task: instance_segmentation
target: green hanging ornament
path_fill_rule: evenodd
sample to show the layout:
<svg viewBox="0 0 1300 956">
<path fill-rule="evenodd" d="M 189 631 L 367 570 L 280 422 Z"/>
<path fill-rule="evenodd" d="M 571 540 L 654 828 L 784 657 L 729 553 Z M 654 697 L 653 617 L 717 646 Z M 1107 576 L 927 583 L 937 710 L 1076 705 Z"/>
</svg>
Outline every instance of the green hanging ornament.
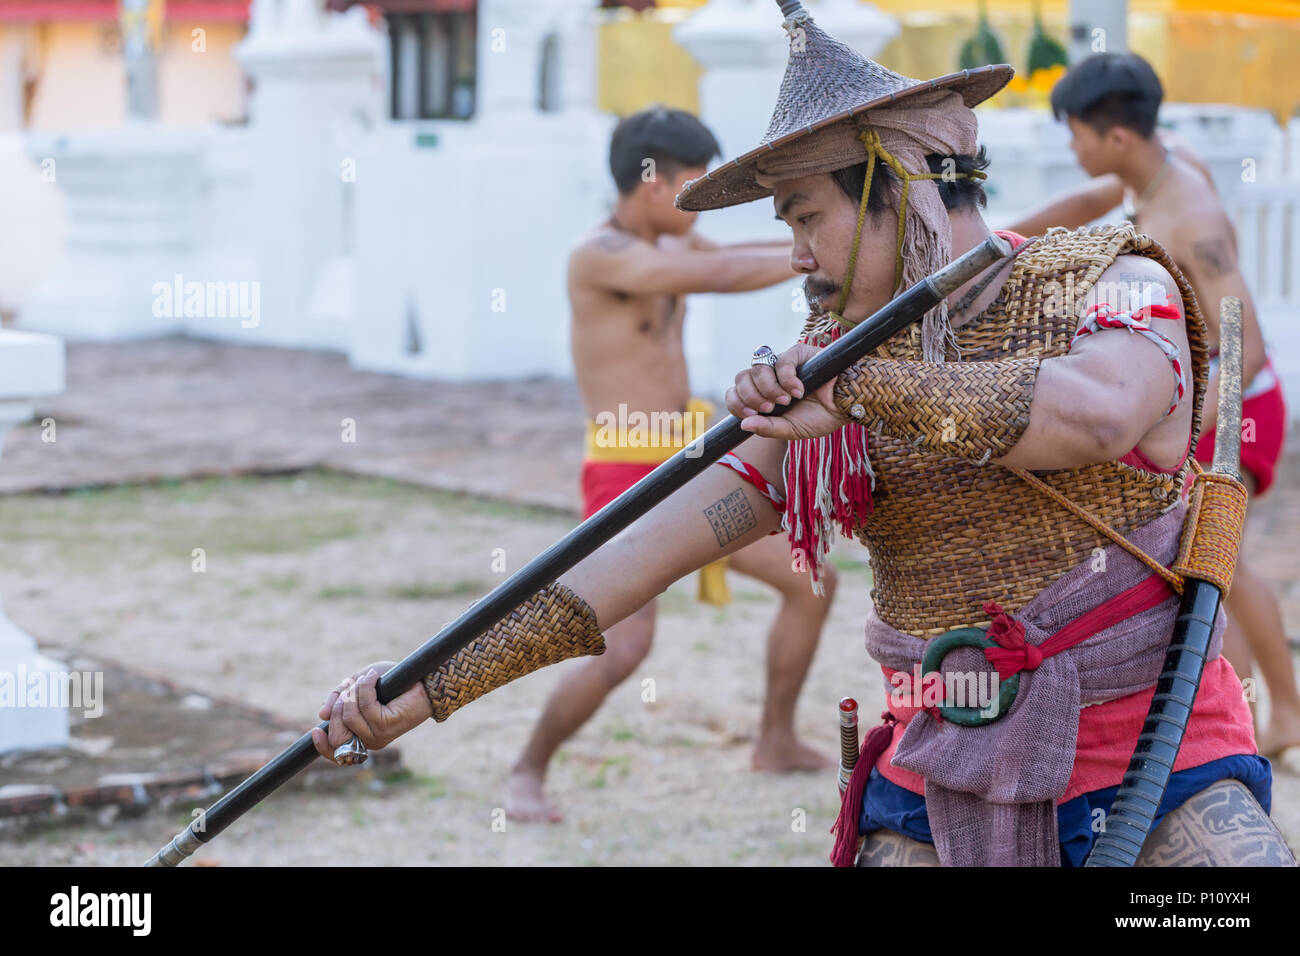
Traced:
<svg viewBox="0 0 1300 956">
<path fill-rule="evenodd" d="M 990 25 L 985 0 L 979 0 L 976 31 L 963 45 L 960 52 L 959 69 L 972 69 L 983 65 L 1007 62 L 1000 42 Z"/>
<path fill-rule="evenodd" d="M 1068 66 L 1068 55 L 1063 45 L 1045 32 L 1041 16 L 1041 4 L 1035 0 L 1033 7 L 1034 23 L 1032 36 L 1029 47 L 1027 72 L 1030 77 L 1038 70 L 1047 70 L 1059 66 L 1063 67 Z"/>
</svg>

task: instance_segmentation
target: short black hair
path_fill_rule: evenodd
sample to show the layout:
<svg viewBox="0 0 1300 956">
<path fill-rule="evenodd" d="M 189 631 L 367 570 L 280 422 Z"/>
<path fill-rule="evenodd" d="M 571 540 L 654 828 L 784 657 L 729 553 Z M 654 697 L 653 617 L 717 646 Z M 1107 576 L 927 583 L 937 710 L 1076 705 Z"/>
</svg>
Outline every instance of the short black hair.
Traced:
<svg viewBox="0 0 1300 956">
<path fill-rule="evenodd" d="M 986 208 L 987 198 L 982 179 L 955 178 L 950 180 L 934 180 L 946 209 L 954 212 Z M 951 172 L 961 174 L 986 170 L 990 162 L 985 148 L 982 144 L 975 155 L 958 155 L 928 154 L 926 159 L 931 173 Z M 857 165 L 836 170 L 830 174 L 840 188 L 856 206 L 860 203 L 867 170 L 867 160 Z M 886 193 L 889 183 L 897 177 L 886 164 L 878 161 L 868 199 L 868 210 L 875 217 L 889 207 Z"/>
<path fill-rule="evenodd" d="M 1157 74 L 1146 60 L 1134 53 L 1105 52 L 1091 55 L 1070 68 L 1052 90 L 1050 100 L 1054 116 L 1058 121 L 1070 116 L 1089 125 L 1100 135 L 1115 126 L 1129 127 L 1148 140 L 1154 133 L 1158 112 L 1163 96 L 1163 89 Z"/>
<path fill-rule="evenodd" d="M 611 137 L 609 157 L 610 170 L 620 193 L 625 195 L 632 193 L 642 180 L 645 159 L 654 159 L 654 172 L 672 178 L 685 168 L 703 167 L 721 152 L 718 142 L 710 130 L 695 116 L 685 111 L 655 105 L 619 120 Z"/>
</svg>

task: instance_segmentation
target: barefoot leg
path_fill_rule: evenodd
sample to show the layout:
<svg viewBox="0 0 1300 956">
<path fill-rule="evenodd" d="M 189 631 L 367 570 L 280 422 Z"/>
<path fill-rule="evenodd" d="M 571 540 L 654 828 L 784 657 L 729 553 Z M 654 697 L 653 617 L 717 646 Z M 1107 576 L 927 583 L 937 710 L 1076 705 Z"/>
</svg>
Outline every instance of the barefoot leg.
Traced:
<svg viewBox="0 0 1300 956">
<path fill-rule="evenodd" d="M 654 631 L 657 600 L 653 600 L 641 609 L 604 632 L 607 650 L 603 655 L 583 659 L 582 663 L 568 671 L 550 696 L 529 740 L 508 781 L 505 802 L 507 816 L 520 821 L 562 820 L 561 812 L 544 796 L 543 787 L 547 766 L 556 749 L 594 714 L 610 691 L 632 673 L 649 651 Z"/>
<path fill-rule="evenodd" d="M 1268 725 L 1259 732 L 1257 742 L 1260 753 L 1266 756 L 1274 755 L 1291 746 L 1300 745 L 1300 696 L 1297 692 L 1296 678 L 1290 650 L 1286 640 L 1278 603 L 1268 583 L 1253 572 L 1244 560 L 1238 562 L 1226 610 L 1237 622 L 1253 655 L 1268 691 L 1269 715 Z"/>
<path fill-rule="evenodd" d="M 1225 612 L 1227 616 L 1227 622 L 1223 637 L 1223 656 L 1228 660 L 1237 676 L 1242 682 L 1253 678 L 1252 659 L 1249 645 L 1236 618 L 1225 604 Z M 1253 694 L 1248 697 L 1248 703 L 1253 717 L 1256 713 L 1256 702 Z"/>
<path fill-rule="evenodd" d="M 1225 607 L 1230 619 L 1239 629 L 1246 655 L 1255 659 L 1269 695 L 1269 720 L 1267 726 L 1257 733 L 1257 746 L 1261 755 L 1275 757 L 1288 747 L 1300 744 L 1300 702 L 1291 650 L 1284 628 L 1279 604 L 1268 582 L 1255 573 L 1245 558 L 1245 537 Z M 1257 486 L 1254 475 L 1247 470 L 1242 476 L 1252 500 Z M 1229 650 L 1225 633 L 1225 653 L 1243 678 L 1251 676 L 1250 670 L 1239 669 Z"/>
<path fill-rule="evenodd" d="M 767 644 L 767 683 L 764 707 L 753 759 L 754 770 L 782 772 L 822 770 L 833 765 L 827 756 L 801 743 L 796 736 L 794 722 L 798 698 L 832 602 L 837 579 L 833 567 L 827 566 L 824 578 L 825 597 L 812 594 L 807 572 L 793 569 L 786 540 L 776 535 L 755 543 L 736 553 L 730 559 L 733 568 L 776 589 L 781 597 L 781 605 L 768 633 Z"/>
</svg>

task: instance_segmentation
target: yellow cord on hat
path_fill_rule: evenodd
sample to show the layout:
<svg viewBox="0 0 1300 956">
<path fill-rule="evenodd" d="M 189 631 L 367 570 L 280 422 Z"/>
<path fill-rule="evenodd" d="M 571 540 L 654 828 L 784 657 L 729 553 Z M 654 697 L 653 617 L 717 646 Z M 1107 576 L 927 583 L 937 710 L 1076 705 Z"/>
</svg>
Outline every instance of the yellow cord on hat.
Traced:
<svg viewBox="0 0 1300 956">
<path fill-rule="evenodd" d="M 903 269 L 903 249 L 907 204 L 911 180 L 931 180 L 948 178 L 985 179 L 987 174 L 977 169 L 967 173 L 939 173 L 913 174 L 904 169 L 899 160 L 886 150 L 876 129 L 869 128 L 861 131 L 858 138 L 867 150 L 868 162 L 855 233 L 846 275 L 837 309 L 830 315 L 846 330 L 857 324 L 843 318 L 842 311 L 847 303 L 855 271 L 860 242 L 877 158 L 885 162 L 903 182 L 898 219 L 898 232 L 894 281 L 892 293 L 896 293 L 901 282 Z"/>
</svg>

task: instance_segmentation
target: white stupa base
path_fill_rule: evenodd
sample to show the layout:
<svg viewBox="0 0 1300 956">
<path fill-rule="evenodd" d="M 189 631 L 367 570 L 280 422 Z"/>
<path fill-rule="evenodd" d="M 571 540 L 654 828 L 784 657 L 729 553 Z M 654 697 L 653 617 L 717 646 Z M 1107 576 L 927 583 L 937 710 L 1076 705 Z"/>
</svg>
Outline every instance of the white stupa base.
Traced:
<svg viewBox="0 0 1300 956">
<path fill-rule="evenodd" d="M 0 754 L 15 751 L 66 747 L 69 739 L 68 714 L 64 707 L 50 705 L 63 703 L 63 693 L 51 701 L 50 689 L 61 686 L 59 682 L 67 672 L 67 666 L 38 653 L 34 640 L 10 621 L 0 604 Z M 34 690 L 38 686 L 43 689 L 39 694 Z"/>
<path fill-rule="evenodd" d="M 200 176 L 201 134 L 147 123 L 131 123 L 119 129 L 68 134 L 34 134 L 28 137 L 28 153 L 39 163 L 51 162 L 57 186 L 65 196 L 68 220 L 66 252 L 29 294 L 18 315 L 19 328 L 53 333 L 73 341 L 119 341 L 181 332 L 183 317 L 177 314 L 180 304 L 160 295 L 179 273 L 193 272 L 201 181 Z M 190 274 L 189 279 L 230 278 Z"/>
<path fill-rule="evenodd" d="M 117 263 L 103 256 L 73 252 L 64 256 L 39 283 L 20 312 L 18 323 L 22 329 L 53 334 L 74 342 L 117 342 L 174 334 L 180 332 L 185 319 L 179 316 L 154 316 L 152 288 L 160 281 L 170 282 L 176 269 L 173 261 L 155 263 L 153 267 L 126 257 Z"/>
<path fill-rule="evenodd" d="M 49 706 L 53 675 L 66 673 L 65 666 L 40 654 L 32 637 L 10 622 L 0 603 L 0 683 L 0 752 L 65 747 L 68 742 L 68 719 L 66 709 Z M 0 453 L 7 431 L 31 418 L 35 407 L 34 397 L 61 393 L 65 383 L 65 359 L 63 342 L 53 336 L 0 329 Z M 41 686 L 48 692 L 40 699 L 28 689 Z"/>
</svg>

